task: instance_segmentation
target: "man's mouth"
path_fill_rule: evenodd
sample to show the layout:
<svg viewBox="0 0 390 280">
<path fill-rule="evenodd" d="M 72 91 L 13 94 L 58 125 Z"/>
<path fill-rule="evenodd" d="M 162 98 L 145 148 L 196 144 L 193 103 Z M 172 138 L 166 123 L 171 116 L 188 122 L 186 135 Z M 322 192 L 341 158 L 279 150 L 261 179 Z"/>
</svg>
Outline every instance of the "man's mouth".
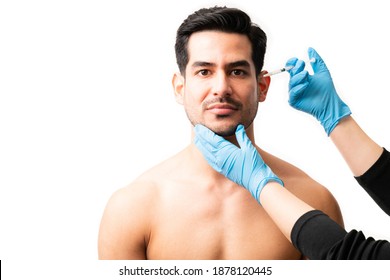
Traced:
<svg viewBox="0 0 390 280">
<path fill-rule="evenodd" d="M 235 106 L 231 104 L 227 103 L 213 103 L 215 104 L 211 104 L 205 109 L 208 111 L 214 114 L 219 115 L 229 115 L 233 113 L 239 109 Z"/>
</svg>

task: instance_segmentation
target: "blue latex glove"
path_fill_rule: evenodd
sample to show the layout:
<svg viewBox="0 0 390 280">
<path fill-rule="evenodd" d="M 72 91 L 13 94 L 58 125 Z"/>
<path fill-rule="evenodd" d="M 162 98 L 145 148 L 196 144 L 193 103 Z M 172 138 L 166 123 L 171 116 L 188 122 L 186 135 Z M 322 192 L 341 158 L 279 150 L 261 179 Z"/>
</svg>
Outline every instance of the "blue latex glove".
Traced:
<svg viewBox="0 0 390 280">
<path fill-rule="evenodd" d="M 310 75 L 305 69 L 305 63 L 301 60 L 294 58 L 288 60 L 285 66 L 295 66 L 288 72 L 290 73 L 289 92 L 289 104 L 296 109 L 310 114 L 316 118 L 321 124 L 327 133 L 328 137 L 341 119 L 351 114 L 349 107 L 341 100 L 336 91 L 329 71 L 326 66 L 323 60 L 313 48 L 308 48 L 308 54 L 310 59 L 314 58 L 315 62 L 311 62 L 314 74 Z"/>
<path fill-rule="evenodd" d="M 264 186 L 270 181 L 275 181 L 283 185 L 283 183 L 264 162 L 262 158 L 247 136 L 243 125 L 239 125 L 236 130 L 236 138 L 240 146 L 240 148 L 216 134 L 214 132 L 202 125 L 195 125 L 195 144 L 202 153 L 208 162 L 215 170 L 234 182 L 246 188 L 256 200 L 260 203 L 260 194 Z"/>
</svg>

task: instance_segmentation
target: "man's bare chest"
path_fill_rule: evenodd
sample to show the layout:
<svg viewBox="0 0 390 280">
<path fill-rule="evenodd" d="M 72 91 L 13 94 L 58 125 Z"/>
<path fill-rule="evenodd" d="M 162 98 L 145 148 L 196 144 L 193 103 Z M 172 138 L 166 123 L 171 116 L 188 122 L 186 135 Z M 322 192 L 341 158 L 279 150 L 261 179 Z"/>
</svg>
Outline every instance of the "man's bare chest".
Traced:
<svg viewBox="0 0 390 280">
<path fill-rule="evenodd" d="M 212 194 L 185 196 L 172 197 L 162 202 L 152 224 L 150 237 L 147 248 L 147 259 L 295 259 L 300 258 L 299 254 L 282 234 L 259 204 L 246 191 L 227 197 L 217 197 Z"/>
</svg>

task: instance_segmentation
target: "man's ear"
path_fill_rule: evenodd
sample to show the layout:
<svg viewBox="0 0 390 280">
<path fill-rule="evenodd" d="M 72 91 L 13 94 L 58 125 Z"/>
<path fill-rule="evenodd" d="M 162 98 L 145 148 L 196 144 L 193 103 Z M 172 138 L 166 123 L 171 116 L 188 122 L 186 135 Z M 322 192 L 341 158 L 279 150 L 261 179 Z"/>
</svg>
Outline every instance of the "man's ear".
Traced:
<svg viewBox="0 0 390 280">
<path fill-rule="evenodd" d="M 184 77 L 178 72 L 174 74 L 172 79 L 172 83 L 174 91 L 176 102 L 182 105 L 183 105 L 184 93 Z"/>
<path fill-rule="evenodd" d="M 267 94 L 270 84 L 271 80 L 269 76 L 265 77 L 263 76 L 267 73 L 268 73 L 267 71 L 263 71 L 259 74 L 258 79 L 258 102 L 262 102 L 266 100 Z"/>
</svg>

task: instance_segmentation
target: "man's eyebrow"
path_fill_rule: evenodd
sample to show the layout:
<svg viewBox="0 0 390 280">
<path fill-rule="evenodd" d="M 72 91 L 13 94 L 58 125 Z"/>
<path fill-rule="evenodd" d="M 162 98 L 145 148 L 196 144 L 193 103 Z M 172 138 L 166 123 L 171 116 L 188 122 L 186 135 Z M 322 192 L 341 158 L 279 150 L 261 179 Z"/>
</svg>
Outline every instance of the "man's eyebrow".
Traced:
<svg viewBox="0 0 390 280">
<path fill-rule="evenodd" d="M 228 64 L 228 68 L 243 67 L 248 67 L 248 68 L 250 67 L 250 63 L 246 60 L 240 60 L 238 61 L 232 62 Z"/>
<path fill-rule="evenodd" d="M 193 68 L 202 67 L 208 67 L 215 66 L 215 63 L 208 62 L 204 61 L 195 61 L 192 65 L 191 67 Z"/>
<path fill-rule="evenodd" d="M 227 64 L 227 68 L 244 67 L 250 67 L 250 63 L 246 60 L 238 60 L 240 61 L 235 61 Z M 203 67 L 211 67 L 216 66 L 216 64 L 211 62 L 203 61 L 195 61 L 191 66 L 192 68 Z"/>
</svg>

